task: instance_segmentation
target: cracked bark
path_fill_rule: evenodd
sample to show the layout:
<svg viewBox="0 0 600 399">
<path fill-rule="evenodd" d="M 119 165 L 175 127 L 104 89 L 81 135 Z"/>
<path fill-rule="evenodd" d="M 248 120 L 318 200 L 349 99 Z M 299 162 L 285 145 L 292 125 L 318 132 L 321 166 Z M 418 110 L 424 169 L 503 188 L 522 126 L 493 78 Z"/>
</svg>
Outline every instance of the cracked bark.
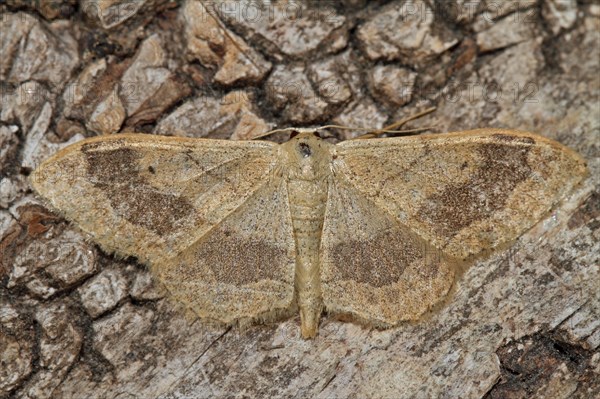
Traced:
<svg viewBox="0 0 600 399">
<path fill-rule="evenodd" d="M 439 2 L 331 2 L 318 7 L 294 2 L 295 18 L 288 18 L 276 4 L 266 4 L 261 18 L 249 20 L 242 10 L 246 1 L 213 13 L 230 32 L 212 32 L 197 4 L 163 0 L 141 1 L 129 8 L 126 1 L 98 2 L 99 14 L 88 2 L 58 1 L 56 9 L 38 2 L 11 0 L 0 5 L 3 54 L 11 54 L 0 62 L 2 94 L 0 122 L 0 397 L 35 398 L 336 397 L 588 398 L 600 390 L 600 274 L 598 263 L 600 225 L 599 96 L 600 6 L 586 2 L 565 1 L 493 3 L 477 1 L 448 10 L 433 7 Z M 405 127 L 434 126 L 443 132 L 489 126 L 535 131 L 575 149 L 588 159 L 591 175 L 577 192 L 514 244 L 475 263 L 466 273 L 450 303 L 430 319 L 381 332 L 324 317 L 317 339 L 306 342 L 299 337 L 297 317 L 281 323 L 223 330 L 191 319 L 150 280 L 146 269 L 133 259 L 119 260 L 95 248 L 77 229 L 43 208 L 30 191 L 25 177 L 31 168 L 66 144 L 97 133 L 130 130 L 200 137 L 248 138 L 260 130 L 318 121 L 380 127 L 433 104 L 437 112 Z M 334 138 L 350 138 L 360 132 L 339 131 Z M 244 63 L 244 51 L 251 55 L 252 63 Z"/>
</svg>

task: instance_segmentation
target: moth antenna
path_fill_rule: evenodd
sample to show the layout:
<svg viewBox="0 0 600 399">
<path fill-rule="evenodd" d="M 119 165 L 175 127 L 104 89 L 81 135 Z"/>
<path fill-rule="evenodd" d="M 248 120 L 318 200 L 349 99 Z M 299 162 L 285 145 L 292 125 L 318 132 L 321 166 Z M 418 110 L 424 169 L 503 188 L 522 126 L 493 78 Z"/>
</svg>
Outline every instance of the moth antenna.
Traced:
<svg viewBox="0 0 600 399">
<path fill-rule="evenodd" d="M 316 127 L 311 130 L 318 131 L 328 129 L 355 130 L 369 132 L 364 134 L 353 139 L 358 139 L 373 138 L 385 133 L 396 134 L 410 134 L 433 129 L 433 126 L 406 130 L 397 130 L 397 128 L 410 121 L 417 119 L 435 111 L 437 107 L 432 107 L 413 115 L 405 118 L 392 124 L 377 130 L 373 131 L 369 128 L 338 125 L 333 124 Z M 253 140 L 265 137 L 275 133 L 301 130 L 301 128 L 293 128 L 276 129 L 266 132 L 252 138 Z"/>
</svg>

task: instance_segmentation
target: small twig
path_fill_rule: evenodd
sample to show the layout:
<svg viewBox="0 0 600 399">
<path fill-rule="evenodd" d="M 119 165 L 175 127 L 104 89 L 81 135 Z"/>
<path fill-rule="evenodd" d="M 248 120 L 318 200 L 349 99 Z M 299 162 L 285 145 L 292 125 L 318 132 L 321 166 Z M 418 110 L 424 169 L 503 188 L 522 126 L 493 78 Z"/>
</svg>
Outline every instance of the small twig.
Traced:
<svg viewBox="0 0 600 399">
<path fill-rule="evenodd" d="M 251 57 L 246 54 L 233 36 L 229 32 L 227 28 L 218 16 L 213 15 L 210 10 L 208 5 L 205 7 L 207 13 L 217 24 L 221 29 L 224 35 L 230 40 L 233 45 L 256 69 L 260 71 L 260 68 Z M 216 11 L 213 12 L 217 13 Z"/>
</svg>

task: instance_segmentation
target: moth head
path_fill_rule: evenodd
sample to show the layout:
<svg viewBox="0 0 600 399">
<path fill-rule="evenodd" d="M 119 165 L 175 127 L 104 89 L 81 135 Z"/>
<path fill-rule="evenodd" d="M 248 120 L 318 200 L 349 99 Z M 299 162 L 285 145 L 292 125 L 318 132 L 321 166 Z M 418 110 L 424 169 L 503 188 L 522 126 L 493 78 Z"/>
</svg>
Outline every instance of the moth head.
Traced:
<svg viewBox="0 0 600 399">
<path fill-rule="evenodd" d="M 320 138 L 316 130 L 312 129 L 299 129 L 294 131 L 289 141 L 282 145 L 282 149 L 287 153 L 287 165 L 290 170 L 297 170 L 292 174 L 309 175 L 313 170 L 318 169 L 318 165 L 324 162 L 328 162 L 330 158 L 330 144 Z"/>
<path fill-rule="evenodd" d="M 312 158 L 323 146 L 323 141 L 316 130 L 304 130 L 298 129 L 292 133 L 290 139 L 286 145 L 288 149 L 295 152 L 295 158 L 300 158 L 299 161 L 303 158 Z"/>
</svg>

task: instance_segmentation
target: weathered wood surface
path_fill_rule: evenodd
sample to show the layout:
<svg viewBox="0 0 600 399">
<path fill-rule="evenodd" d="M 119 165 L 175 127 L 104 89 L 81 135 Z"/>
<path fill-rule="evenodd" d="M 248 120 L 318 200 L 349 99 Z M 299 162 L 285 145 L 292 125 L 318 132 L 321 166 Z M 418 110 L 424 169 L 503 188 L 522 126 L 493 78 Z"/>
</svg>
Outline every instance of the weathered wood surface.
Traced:
<svg viewBox="0 0 600 399">
<path fill-rule="evenodd" d="M 378 2 L 350 1 L 322 2 L 319 8 L 291 2 L 266 3 L 261 11 L 244 1 L 215 10 L 215 21 L 199 3 L 161 0 L 100 2 L 71 0 L 44 2 L 12 0 L 0 5 L 2 99 L 0 122 L 0 397 L 33 398 L 375 397 L 406 398 L 456 397 L 467 398 L 592 398 L 600 389 L 600 244 L 600 144 L 600 5 L 588 1 L 452 2 Z M 437 113 L 412 124 L 447 131 L 486 126 L 531 130 L 564 143 L 589 159 L 590 177 L 578 191 L 513 245 L 479 261 L 466 273 L 449 305 L 426 321 L 385 331 L 373 331 L 325 317 L 315 341 L 300 339 L 297 318 L 279 324 L 220 330 L 189 319 L 154 286 L 147 271 L 133 259 L 118 260 L 100 251 L 74 228 L 41 206 L 28 187 L 26 174 L 43 159 L 66 144 L 94 134 L 133 130 L 190 136 L 245 138 L 272 127 L 331 122 L 377 128 L 431 105 L 438 105 Z M 356 132 L 336 132 L 341 140 Z"/>
</svg>

